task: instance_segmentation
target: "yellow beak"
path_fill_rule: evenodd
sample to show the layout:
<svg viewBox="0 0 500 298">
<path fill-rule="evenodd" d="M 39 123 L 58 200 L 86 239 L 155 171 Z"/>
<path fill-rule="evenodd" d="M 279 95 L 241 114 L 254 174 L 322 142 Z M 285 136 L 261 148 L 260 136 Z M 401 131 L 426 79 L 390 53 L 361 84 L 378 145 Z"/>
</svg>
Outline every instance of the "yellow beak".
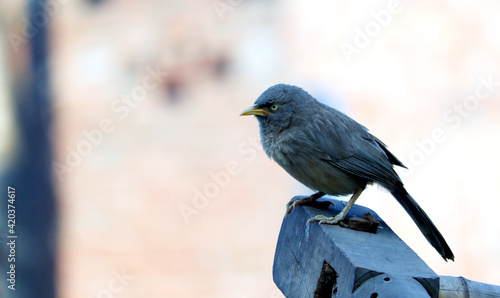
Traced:
<svg viewBox="0 0 500 298">
<path fill-rule="evenodd" d="M 271 114 L 272 113 L 266 110 L 256 108 L 256 106 L 254 105 L 244 110 L 240 115 L 241 116 L 250 115 L 263 116 L 267 114 Z"/>
</svg>

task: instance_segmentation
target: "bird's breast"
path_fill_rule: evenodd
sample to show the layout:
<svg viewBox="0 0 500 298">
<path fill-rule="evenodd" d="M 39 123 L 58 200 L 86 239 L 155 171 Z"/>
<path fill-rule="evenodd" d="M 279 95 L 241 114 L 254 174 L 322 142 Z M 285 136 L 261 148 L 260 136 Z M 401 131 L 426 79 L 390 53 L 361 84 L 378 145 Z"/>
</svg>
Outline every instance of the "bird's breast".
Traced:
<svg viewBox="0 0 500 298">
<path fill-rule="evenodd" d="M 283 132 L 270 135 L 271 134 L 262 134 L 261 137 L 263 148 L 267 155 L 281 166 L 284 167 L 289 166 L 293 161 L 293 155 L 296 153 L 294 149 L 295 146 L 294 141 L 294 136 L 289 133 Z"/>
<path fill-rule="evenodd" d="M 263 147 L 267 155 L 277 163 L 294 178 L 311 189 L 324 192 L 333 195 L 340 195 L 352 193 L 359 188 L 365 185 L 366 181 L 357 179 L 350 174 L 333 166 L 320 157 L 323 155 L 318 151 L 317 146 L 308 139 L 306 135 L 303 135 L 299 132 L 293 134 L 287 133 L 276 134 L 272 136 L 268 135 L 262 135 L 261 138 Z"/>
</svg>

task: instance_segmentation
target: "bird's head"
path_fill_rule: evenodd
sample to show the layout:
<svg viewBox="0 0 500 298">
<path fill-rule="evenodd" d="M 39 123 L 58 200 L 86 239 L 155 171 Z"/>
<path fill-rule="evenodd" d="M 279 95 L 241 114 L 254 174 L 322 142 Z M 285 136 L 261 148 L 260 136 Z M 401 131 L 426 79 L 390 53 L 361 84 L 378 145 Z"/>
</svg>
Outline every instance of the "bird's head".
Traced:
<svg viewBox="0 0 500 298">
<path fill-rule="evenodd" d="M 303 114 L 308 106 L 306 105 L 315 103 L 315 99 L 302 89 L 296 86 L 282 84 L 278 84 L 269 88 L 260 95 L 252 106 L 244 110 L 240 115 L 253 115 L 257 117 L 262 129 L 276 131 L 280 131 L 288 127 L 292 118 L 297 114 Z"/>
</svg>

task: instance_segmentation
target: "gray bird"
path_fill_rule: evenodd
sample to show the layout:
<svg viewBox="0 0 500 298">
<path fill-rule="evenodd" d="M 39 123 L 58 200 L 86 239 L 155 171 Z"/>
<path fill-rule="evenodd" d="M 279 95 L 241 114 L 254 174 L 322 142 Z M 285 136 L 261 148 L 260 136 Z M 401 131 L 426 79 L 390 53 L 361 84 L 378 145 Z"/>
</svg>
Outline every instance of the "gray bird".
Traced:
<svg viewBox="0 0 500 298">
<path fill-rule="evenodd" d="M 424 211 L 408 193 L 398 175 L 394 170 L 393 165 L 405 167 L 386 147 L 384 143 L 368 132 L 366 128 L 339 111 L 319 102 L 304 90 L 292 85 L 279 84 L 271 87 L 261 94 L 252 106 L 244 110 L 240 115 L 255 115 L 260 125 L 261 142 L 266 154 L 288 172 L 291 176 L 311 189 L 318 192 L 309 197 L 299 200 L 290 201 L 287 206 L 287 215 L 296 205 L 313 203 L 325 194 L 334 195 L 353 195 L 340 213 L 334 217 L 317 216 L 310 219 L 308 223 L 317 221 L 321 224 L 336 224 L 343 219 L 367 185 L 374 182 L 386 188 L 402 206 L 414 221 L 425 237 L 444 259 L 454 260 L 454 255 L 442 235 Z"/>
</svg>

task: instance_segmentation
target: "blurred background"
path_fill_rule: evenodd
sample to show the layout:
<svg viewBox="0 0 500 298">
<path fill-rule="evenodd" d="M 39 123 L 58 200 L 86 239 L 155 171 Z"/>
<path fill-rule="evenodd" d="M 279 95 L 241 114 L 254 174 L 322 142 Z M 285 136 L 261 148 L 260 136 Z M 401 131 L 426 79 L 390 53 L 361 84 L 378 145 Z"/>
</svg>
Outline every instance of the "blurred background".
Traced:
<svg viewBox="0 0 500 298">
<path fill-rule="evenodd" d="M 355 118 L 385 143 L 410 169 L 398 169 L 407 188 L 442 232 L 455 254 L 456 261 L 446 263 L 425 240 L 407 214 L 388 193 L 379 187 L 370 187 L 356 203 L 372 208 L 439 275 L 463 276 L 476 281 L 499 284 L 500 276 L 500 194 L 497 186 L 500 180 L 500 68 L 500 3 L 494 1 L 421 1 L 413 3 L 387 0 L 367 3 L 338 1 L 244 1 L 76 0 L 24 1 L 2 0 L 0 7 L 0 170 L 2 174 L 2 198 L 6 198 L 7 185 L 15 185 L 17 196 L 17 297 L 33 297 L 34 293 L 70 297 L 283 297 L 272 281 L 273 255 L 286 203 L 295 195 L 311 193 L 265 156 L 258 139 L 257 120 L 238 115 L 268 87 L 280 82 L 299 85 L 317 98 Z M 2 242 L 7 242 L 6 209 L 2 202 Z M 0 295 L 15 297 L 3 283 Z M 1 265 L 8 266 L 3 246 Z"/>
</svg>

